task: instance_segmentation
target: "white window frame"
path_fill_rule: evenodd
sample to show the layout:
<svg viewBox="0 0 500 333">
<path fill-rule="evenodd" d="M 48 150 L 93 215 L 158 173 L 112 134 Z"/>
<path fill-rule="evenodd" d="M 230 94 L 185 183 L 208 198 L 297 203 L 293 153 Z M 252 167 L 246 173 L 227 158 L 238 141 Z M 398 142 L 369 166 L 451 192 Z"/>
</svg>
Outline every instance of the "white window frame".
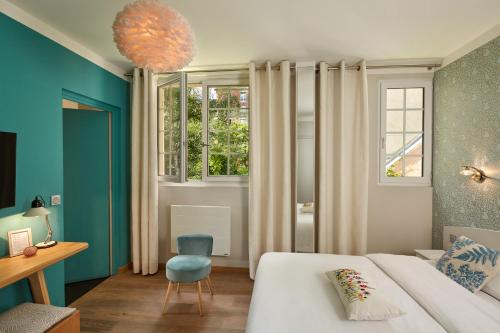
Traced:
<svg viewBox="0 0 500 333">
<path fill-rule="evenodd" d="M 390 80 L 379 80 L 379 129 L 378 152 L 378 185 L 384 185 L 421 186 L 431 186 L 432 168 L 432 123 L 433 113 L 432 109 L 433 105 L 433 83 L 431 79 L 412 79 Z M 424 88 L 423 123 L 423 152 L 422 156 L 423 160 L 422 166 L 423 168 L 422 177 L 388 177 L 386 174 L 386 155 L 385 146 L 386 136 L 387 96 L 387 90 L 392 88 Z M 403 127 L 403 131 L 407 130 Z M 406 111 L 406 104 L 404 108 Z"/>
<path fill-rule="evenodd" d="M 157 134 L 158 136 L 157 141 L 158 157 L 161 155 L 160 148 L 163 147 L 164 141 L 164 137 L 163 118 L 159 111 L 159 108 L 161 96 L 159 90 L 166 86 L 178 81 L 181 89 L 181 117 L 180 121 L 181 133 L 181 151 L 179 175 L 175 176 L 165 175 L 160 175 L 160 171 L 162 167 L 159 162 L 161 160 L 158 158 L 158 179 L 159 181 L 174 182 L 181 182 L 185 177 L 186 149 L 184 148 L 186 140 L 186 128 L 187 124 L 186 119 L 186 115 L 184 111 L 186 102 L 185 90 L 186 82 L 186 77 L 185 73 L 180 72 L 171 75 L 159 85 L 156 87 L 157 101 L 157 117 L 158 127 Z"/>
<path fill-rule="evenodd" d="M 181 168 L 179 176 L 159 175 L 160 167 L 158 165 L 158 181 L 175 184 L 201 184 L 199 183 L 214 184 L 231 183 L 244 185 L 248 183 L 248 176 L 208 176 L 208 88 L 212 86 L 249 86 L 248 79 L 237 78 L 229 79 L 206 79 L 191 83 L 198 84 L 202 87 L 202 139 L 203 143 L 202 152 L 202 180 L 188 180 L 186 171 L 188 155 L 187 134 L 187 125 L 188 119 L 186 90 L 189 83 L 186 73 L 176 73 L 165 80 L 158 86 L 157 91 L 164 86 L 179 81 L 182 87 L 181 92 L 181 138 L 182 142 L 181 147 Z M 158 148 L 161 144 L 160 140 L 164 140 L 163 135 L 160 136 L 161 124 L 160 114 L 158 111 Z M 251 109 L 249 105 L 248 110 L 248 119 L 250 116 Z M 160 97 L 158 93 L 158 106 Z"/>
<path fill-rule="evenodd" d="M 208 124 L 208 88 L 214 86 L 226 86 L 230 87 L 243 86 L 249 86 L 248 81 L 236 79 L 210 79 L 202 81 L 202 121 L 203 131 L 202 136 L 203 140 L 202 159 L 203 166 L 202 169 L 202 181 L 207 182 L 218 182 L 222 181 L 225 182 L 248 183 L 248 175 L 244 176 L 208 176 L 208 152 L 209 146 L 208 135 L 209 131 Z M 248 122 L 250 115 L 250 107 L 248 107 Z"/>
</svg>

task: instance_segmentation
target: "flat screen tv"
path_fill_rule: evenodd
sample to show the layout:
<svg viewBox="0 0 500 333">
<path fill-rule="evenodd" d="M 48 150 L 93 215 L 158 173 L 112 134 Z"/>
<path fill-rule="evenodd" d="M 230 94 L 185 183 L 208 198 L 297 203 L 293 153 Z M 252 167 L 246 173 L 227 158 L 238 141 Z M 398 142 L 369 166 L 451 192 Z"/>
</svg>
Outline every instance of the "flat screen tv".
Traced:
<svg viewBox="0 0 500 333">
<path fill-rule="evenodd" d="M 0 208 L 12 207 L 15 206 L 16 173 L 16 140 L 17 138 L 16 133 L 0 132 Z"/>
</svg>

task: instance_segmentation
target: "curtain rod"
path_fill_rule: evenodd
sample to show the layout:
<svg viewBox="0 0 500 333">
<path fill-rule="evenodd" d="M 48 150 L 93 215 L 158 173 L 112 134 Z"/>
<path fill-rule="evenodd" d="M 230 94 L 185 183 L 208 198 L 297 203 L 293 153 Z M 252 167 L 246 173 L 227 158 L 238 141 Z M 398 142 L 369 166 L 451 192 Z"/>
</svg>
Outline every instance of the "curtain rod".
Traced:
<svg viewBox="0 0 500 333">
<path fill-rule="evenodd" d="M 401 64 L 399 65 L 367 65 L 365 69 L 371 69 L 394 68 L 426 68 L 430 70 L 441 67 L 441 64 Z M 199 73 L 222 72 L 241 71 L 248 70 L 248 67 L 242 67 L 240 68 L 217 69 L 195 70 L 188 70 L 182 71 L 188 73 Z M 352 65 L 348 66 L 344 66 L 346 70 L 360 70 L 361 67 L 358 65 Z M 338 66 L 328 66 L 328 70 L 338 70 L 342 67 Z M 160 74 L 174 74 L 179 72 L 178 70 L 174 72 L 169 72 L 157 73 Z M 256 67 L 256 70 L 263 70 L 267 67 L 263 66 L 258 66 L 260 67 Z M 133 73 L 126 73 L 125 76 L 133 77 Z M 275 69 L 279 69 L 279 65 L 275 65 L 270 68 Z M 291 64 L 290 69 L 294 71 L 295 66 Z M 319 69 L 319 65 L 316 65 L 316 68 Z"/>
</svg>

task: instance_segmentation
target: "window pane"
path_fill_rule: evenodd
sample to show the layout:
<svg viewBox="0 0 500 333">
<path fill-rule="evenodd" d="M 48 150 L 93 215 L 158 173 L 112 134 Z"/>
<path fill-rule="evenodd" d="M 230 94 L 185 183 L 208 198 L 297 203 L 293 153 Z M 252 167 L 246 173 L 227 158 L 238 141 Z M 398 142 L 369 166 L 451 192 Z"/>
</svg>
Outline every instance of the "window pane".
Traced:
<svg viewBox="0 0 500 333">
<path fill-rule="evenodd" d="M 241 176 L 248 175 L 248 155 L 246 154 L 232 154 L 230 157 L 230 175 L 236 175 Z"/>
<path fill-rule="evenodd" d="M 386 131 L 391 132 L 402 132 L 403 130 L 403 120 L 404 112 L 402 111 L 387 111 L 386 124 Z"/>
<path fill-rule="evenodd" d="M 209 175 L 212 176 L 224 176 L 228 175 L 228 171 L 227 169 L 228 165 L 228 160 L 227 155 L 216 155 L 212 154 L 214 155 L 209 155 L 208 168 L 209 166 Z"/>
<path fill-rule="evenodd" d="M 406 133 L 405 138 L 405 145 L 407 150 L 408 148 L 409 150 L 410 146 L 414 146 L 415 144 L 423 142 L 422 141 L 422 133 Z"/>
<path fill-rule="evenodd" d="M 423 88 L 411 88 L 406 90 L 406 108 L 423 108 Z"/>
<path fill-rule="evenodd" d="M 215 131 L 219 131 L 223 130 L 225 131 L 228 129 L 230 112 L 225 110 L 209 110 L 209 129 Z"/>
<path fill-rule="evenodd" d="M 421 177 L 423 176 L 422 171 L 422 158 L 420 157 L 406 156 L 405 159 L 405 177 Z"/>
<path fill-rule="evenodd" d="M 209 107 L 210 108 L 226 108 L 228 107 L 228 103 L 229 89 L 225 87 L 211 87 L 208 89 Z"/>
<path fill-rule="evenodd" d="M 160 168 L 160 171 L 163 171 L 164 175 L 171 176 L 180 176 L 181 142 L 181 103 L 180 82 L 173 82 L 173 83 L 160 87 L 159 91 L 160 99 L 159 108 L 160 106 L 160 113 L 163 117 L 160 128 L 163 129 L 163 138 L 160 137 L 159 140 L 163 141 L 163 146 L 159 145 L 165 154 L 160 160 L 163 164 L 164 168 Z"/>
<path fill-rule="evenodd" d="M 421 133 L 407 133 L 405 136 L 405 146 L 406 154 L 409 155 L 421 155 L 422 153 L 422 138 L 423 134 Z"/>
<path fill-rule="evenodd" d="M 423 110 L 409 110 L 411 111 L 406 111 L 406 131 L 422 131 L 423 129 Z"/>
<path fill-rule="evenodd" d="M 209 132 L 209 153 L 212 154 L 227 154 L 228 152 L 228 133 L 224 131 L 219 131 L 221 132 Z"/>
<path fill-rule="evenodd" d="M 387 109 L 403 109 L 404 105 L 403 100 L 404 102 L 404 89 L 387 89 Z"/>
<path fill-rule="evenodd" d="M 247 108 L 248 106 L 248 88 L 246 87 L 236 87 L 238 88 L 233 88 L 231 89 L 230 100 L 230 107 L 233 108 Z"/>
<path fill-rule="evenodd" d="M 202 142 L 203 144 L 202 132 L 203 128 L 202 123 L 202 89 L 201 85 L 191 84 L 187 88 L 187 110 L 188 114 L 187 121 L 187 161 L 186 165 L 187 169 L 187 180 L 202 180 Z"/>
<path fill-rule="evenodd" d="M 387 177 L 402 177 L 402 158 L 401 156 L 397 156 L 397 157 L 391 160 L 386 163 L 386 168 L 385 172 Z"/>
<path fill-rule="evenodd" d="M 248 130 L 246 129 L 242 129 L 244 130 L 232 131 L 229 134 L 230 145 L 230 149 L 231 153 L 246 154 L 244 155 L 248 154 Z"/>
<path fill-rule="evenodd" d="M 179 165 L 180 167 L 180 153 L 168 153 L 164 155 L 165 157 L 164 163 L 165 167 L 165 175 L 174 176 L 178 176 L 180 172 Z"/>
<path fill-rule="evenodd" d="M 208 137 L 208 176 L 239 176 L 248 174 L 248 87 L 223 87 L 209 87 L 208 96 L 209 101 L 208 120 L 208 126 L 209 130 Z"/>
<path fill-rule="evenodd" d="M 389 155 L 393 155 L 401 151 L 403 146 L 403 135 L 401 134 L 387 134 L 386 137 L 386 154 Z"/>
</svg>

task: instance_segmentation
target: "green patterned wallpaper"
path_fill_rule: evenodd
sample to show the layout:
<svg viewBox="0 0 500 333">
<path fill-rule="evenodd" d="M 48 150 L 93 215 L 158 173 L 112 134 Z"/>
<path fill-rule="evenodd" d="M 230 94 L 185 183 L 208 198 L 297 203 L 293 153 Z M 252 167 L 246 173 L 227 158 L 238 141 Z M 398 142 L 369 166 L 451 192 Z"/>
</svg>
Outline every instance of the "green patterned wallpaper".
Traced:
<svg viewBox="0 0 500 333">
<path fill-rule="evenodd" d="M 500 36 L 436 72 L 434 79 L 434 128 L 433 151 L 433 248 L 442 248 L 442 225 L 468 226 L 496 230 L 500 230 L 500 180 L 488 179 L 482 184 L 476 183 L 469 178 L 459 174 L 461 165 L 472 165 L 484 170 L 488 174 L 500 179 Z"/>
</svg>

